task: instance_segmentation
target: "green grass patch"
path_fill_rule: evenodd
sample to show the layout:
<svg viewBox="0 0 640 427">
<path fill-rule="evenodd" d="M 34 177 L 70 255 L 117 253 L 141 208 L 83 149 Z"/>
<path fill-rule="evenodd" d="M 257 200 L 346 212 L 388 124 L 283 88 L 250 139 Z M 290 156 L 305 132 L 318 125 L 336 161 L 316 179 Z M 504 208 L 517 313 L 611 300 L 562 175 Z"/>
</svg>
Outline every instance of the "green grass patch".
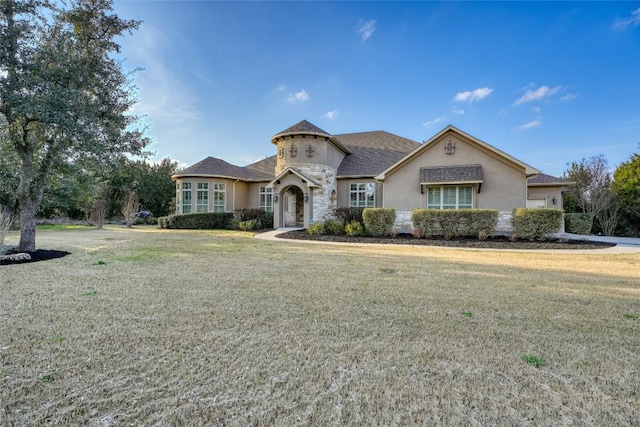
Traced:
<svg viewBox="0 0 640 427">
<path fill-rule="evenodd" d="M 57 372 L 48 372 L 37 377 L 37 380 L 41 383 L 48 383 L 53 381 L 57 378 L 58 374 Z"/>
<path fill-rule="evenodd" d="M 94 296 L 98 294 L 98 291 L 92 290 L 90 291 L 85 292 L 81 295 L 84 296 Z"/>
<path fill-rule="evenodd" d="M 545 360 L 534 355 L 528 354 L 522 356 L 522 360 L 527 363 L 532 365 L 538 368 L 545 365 L 546 361 Z"/>
<path fill-rule="evenodd" d="M 50 343 L 58 343 L 64 340 L 63 336 L 55 335 L 53 336 L 48 337 L 47 341 Z"/>
<path fill-rule="evenodd" d="M 469 311 L 463 311 L 462 314 L 463 316 L 468 317 L 472 317 L 473 315 L 473 313 Z"/>
<path fill-rule="evenodd" d="M 62 231 L 71 230 L 75 231 L 86 230 L 94 229 L 95 227 L 87 225 L 75 224 L 41 224 L 37 226 L 37 230 L 41 230 Z"/>
<path fill-rule="evenodd" d="M 147 247 L 145 248 L 131 249 L 127 254 L 126 252 L 119 256 L 114 257 L 117 261 L 128 262 L 137 262 L 154 259 L 166 252 L 162 250 L 157 248 Z"/>
<path fill-rule="evenodd" d="M 624 316 L 624 318 L 629 319 L 636 320 L 640 319 L 640 314 L 634 313 L 626 313 L 622 316 Z"/>
</svg>

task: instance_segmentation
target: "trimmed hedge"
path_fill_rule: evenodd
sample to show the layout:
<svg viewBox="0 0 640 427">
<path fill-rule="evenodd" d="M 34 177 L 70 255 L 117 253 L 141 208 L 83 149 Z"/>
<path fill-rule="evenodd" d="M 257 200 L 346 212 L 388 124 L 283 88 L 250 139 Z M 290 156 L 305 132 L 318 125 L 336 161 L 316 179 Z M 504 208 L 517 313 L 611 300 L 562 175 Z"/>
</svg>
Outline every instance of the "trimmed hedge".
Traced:
<svg viewBox="0 0 640 427">
<path fill-rule="evenodd" d="M 224 229 L 228 228 L 230 223 L 233 218 L 233 213 L 229 212 L 209 212 L 205 213 L 176 214 L 158 218 L 158 224 L 160 228 L 175 229 Z"/>
<path fill-rule="evenodd" d="M 234 223 L 238 223 L 252 220 L 256 220 L 260 222 L 260 228 L 273 228 L 273 212 L 268 212 L 263 209 L 254 209 L 248 208 L 246 209 L 237 209 L 233 211 L 233 218 L 235 219 Z"/>
<path fill-rule="evenodd" d="M 416 209 L 412 211 L 412 221 L 414 225 L 414 234 L 420 237 L 430 237 L 438 235 L 442 235 L 445 239 L 450 239 L 456 237 L 462 237 L 473 236 L 483 239 L 493 234 L 496 228 L 499 214 L 498 210 L 488 209 L 469 209 L 447 210 L 421 209 Z"/>
<path fill-rule="evenodd" d="M 363 212 L 365 208 L 359 207 L 341 207 L 334 209 L 333 213 L 336 218 L 345 224 L 348 224 L 354 221 L 356 221 L 364 225 Z"/>
<path fill-rule="evenodd" d="M 531 240 L 541 240 L 549 238 L 553 234 L 558 232 L 561 228 L 563 216 L 563 211 L 558 209 L 534 208 L 518 208 L 513 210 L 512 219 L 513 231 L 516 238 Z"/>
<path fill-rule="evenodd" d="M 363 219 L 365 228 L 370 235 L 375 236 L 389 236 L 392 234 L 396 216 L 395 208 L 365 208 L 363 211 Z"/>
<path fill-rule="evenodd" d="M 565 223 L 565 229 L 568 233 L 572 233 L 582 235 L 588 235 L 591 233 L 592 225 L 592 221 L 590 215 L 585 213 L 569 213 L 564 215 Z"/>
</svg>

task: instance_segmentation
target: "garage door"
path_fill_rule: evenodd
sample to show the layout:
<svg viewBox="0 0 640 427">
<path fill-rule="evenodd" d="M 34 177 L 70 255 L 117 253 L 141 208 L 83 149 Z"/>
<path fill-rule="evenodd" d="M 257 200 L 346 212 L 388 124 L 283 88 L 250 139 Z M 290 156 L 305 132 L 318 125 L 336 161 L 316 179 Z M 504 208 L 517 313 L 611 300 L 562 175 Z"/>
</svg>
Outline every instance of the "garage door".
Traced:
<svg viewBox="0 0 640 427">
<path fill-rule="evenodd" d="M 527 208 L 546 208 L 546 199 L 530 199 L 528 200 L 527 201 Z"/>
</svg>

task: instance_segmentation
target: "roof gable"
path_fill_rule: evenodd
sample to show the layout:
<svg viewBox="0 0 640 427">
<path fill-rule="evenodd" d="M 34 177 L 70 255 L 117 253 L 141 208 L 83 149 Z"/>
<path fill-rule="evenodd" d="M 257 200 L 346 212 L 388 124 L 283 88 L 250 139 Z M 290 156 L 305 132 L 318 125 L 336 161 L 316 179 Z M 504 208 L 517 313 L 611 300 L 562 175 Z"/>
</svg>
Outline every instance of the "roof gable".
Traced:
<svg viewBox="0 0 640 427">
<path fill-rule="evenodd" d="M 475 145 L 481 149 L 487 152 L 506 163 L 510 163 L 523 168 L 526 176 L 538 174 L 538 170 L 527 164 L 507 154 L 493 146 L 466 133 L 458 129 L 451 125 L 449 125 L 432 137 L 403 158 L 389 167 L 375 178 L 383 181 L 387 175 L 391 174 L 403 166 L 407 162 L 414 159 L 422 153 L 438 143 L 443 136 L 448 133 L 452 133 L 465 140 Z"/>
</svg>

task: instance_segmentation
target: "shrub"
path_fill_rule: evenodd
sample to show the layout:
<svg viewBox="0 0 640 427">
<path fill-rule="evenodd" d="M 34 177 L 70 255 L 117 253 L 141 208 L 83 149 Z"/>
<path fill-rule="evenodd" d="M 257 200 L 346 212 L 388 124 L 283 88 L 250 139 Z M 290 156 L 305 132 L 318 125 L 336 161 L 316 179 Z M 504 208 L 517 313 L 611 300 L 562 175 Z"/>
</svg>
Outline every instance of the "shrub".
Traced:
<svg viewBox="0 0 640 427">
<path fill-rule="evenodd" d="M 470 209 L 468 210 L 463 210 L 469 212 L 468 231 L 469 235 L 477 236 L 479 240 L 485 240 L 486 238 L 494 233 L 497 226 L 500 211 L 492 209 Z"/>
<path fill-rule="evenodd" d="M 564 215 L 565 223 L 565 229 L 567 232 L 582 235 L 586 235 L 590 234 L 592 225 L 591 218 L 589 214 L 583 213 L 569 213 Z"/>
<path fill-rule="evenodd" d="M 550 235 L 559 231 L 562 223 L 563 211 L 558 209 L 532 208 L 518 208 L 513 211 L 512 219 L 513 231 L 518 238 L 530 240 L 539 240 L 549 238 Z"/>
<path fill-rule="evenodd" d="M 343 222 L 339 220 L 335 219 L 331 219 L 331 220 L 326 221 L 324 225 L 326 234 L 335 235 L 344 235 L 345 233 L 345 226 Z"/>
<path fill-rule="evenodd" d="M 165 218 L 164 216 L 162 221 L 158 221 L 161 228 L 180 229 L 224 229 L 229 227 L 230 222 L 233 217 L 233 213 L 229 212 L 209 212 L 205 213 L 179 214 L 170 215 Z"/>
<path fill-rule="evenodd" d="M 256 219 L 251 219 L 249 220 L 243 221 L 239 221 L 238 224 L 238 229 L 242 231 L 252 231 L 260 229 L 262 226 L 260 220 Z"/>
<path fill-rule="evenodd" d="M 158 225 L 159 223 L 159 218 L 156 218 L 152 216 L 146 217 L 146 221 L 139 217 L 134 218 L 133 223 L 135 225 L 144 225 L 142 224 Z"/>
<path fill-rule="evenodd" d="M 349 236 L 360 236 L 364 235 L 364 230 L 365 232 L 363 225 L 358 221 L 354 220 L 346 224 L 344 228 L 345 228 L 345 233 Z"/>
<path fill-rule="evenodd" d="M 354 221 L 357 221 L 364 226 L 363 213 L 364 208 L 360 207 L 340 207 L 335 209 L 334 209 L 333 213 L 336 218 L 345 224 L 348 224 Z"/>
<path fill-rule="evenodd" d="M 310 224 L 306 230 L 306 233 L 310 235 L 322 235 L 326 234 L 325 223 L 321 222 L 317 222 L 317 223 Z"/>
<path fill-rule="evenodd" d="M 442 234 L 438 220 L 438 214 L 439 210 L 429 209 L 414 209 L 412 212 L 412 220 L 414 227 L 413 235 L 420 238 L 431 237 Z"/>
<path fill-rule="evenodd" d="M 417 209 L 412 212 L 412 219 L 414 226 L 414 235 L 421 237 L 429 237 L 437 235 L 441 235 L 448 239 L 465 236 L 474 236 L 483 240 L 492 235 L 496 228 L 499 214 L 498 210 L 486 209 L 470 209 L 448 210 Z"/>
<path fill-rule="evenodd" d="M 237 229 L 240 222 L 252 220 L 258 220 L 260 223 L 260 228 L 273 228 L 273 212 L 268 212 L 263 209 L 257 209 L 248 208 L 244 209 L 237 209 L 233 211 L 233 219 L 235 220 L 230 222 L 230 228 Z"/>
<path fill-rule="evenodd" d="M 365 208 L 363 212 L 363 217 L 365 228 L 370 235 L 374 236 L 390 236 L 392 233 L 396 215 L 394 208 Z"/>
</svg>

